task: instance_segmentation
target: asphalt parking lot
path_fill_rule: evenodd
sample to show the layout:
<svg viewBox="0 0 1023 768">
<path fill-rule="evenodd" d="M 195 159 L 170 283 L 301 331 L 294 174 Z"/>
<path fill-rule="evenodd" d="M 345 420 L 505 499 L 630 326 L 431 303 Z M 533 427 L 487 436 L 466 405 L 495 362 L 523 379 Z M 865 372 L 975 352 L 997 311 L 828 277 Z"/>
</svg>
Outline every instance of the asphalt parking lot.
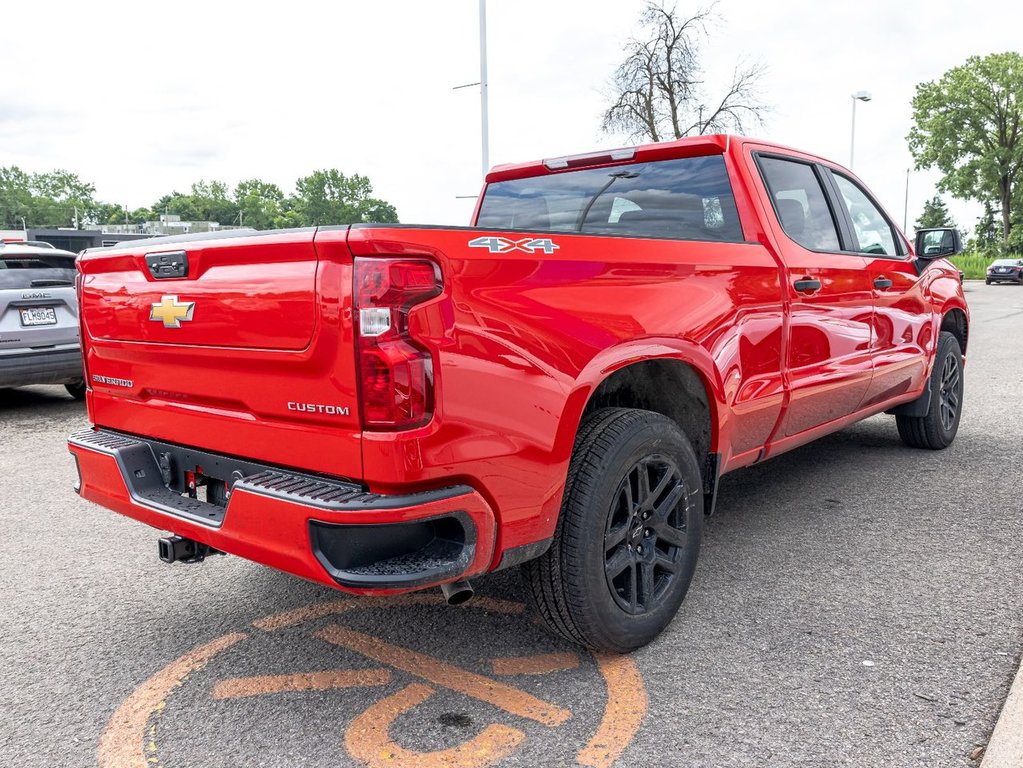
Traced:
<svg viewBox="0 0 1023 768">
<path fill-rule="evenodd" d="M 972 315 L 964 420 L 953 448 L 937 454 L 902 447 L 891 417 L 876 417 L 788 455 L 724 479 L 692 589 L 677 620 L 657 642 L 626 659 L 596 657 L 550 637 L 522 614 L 518 573 L 501 573 L 478 583 L 477 600 L 457 609 L 442 606 L 437 593 L 396 601 L 356 600 L 235 558 L 215 558 L 199 566 L 161 564 L 156 557 L 157 532 L 77 499 L 64 436 L 85 424 L 84 408 L 53 386 L 0 392 L 0 723 L 0 766 L 396 766 L 400 765 L 977 766 L 970 756 L 989 736 L 1023 652 L 1023 332 L 1023 288 L 969 284 Z"/>
</svg>

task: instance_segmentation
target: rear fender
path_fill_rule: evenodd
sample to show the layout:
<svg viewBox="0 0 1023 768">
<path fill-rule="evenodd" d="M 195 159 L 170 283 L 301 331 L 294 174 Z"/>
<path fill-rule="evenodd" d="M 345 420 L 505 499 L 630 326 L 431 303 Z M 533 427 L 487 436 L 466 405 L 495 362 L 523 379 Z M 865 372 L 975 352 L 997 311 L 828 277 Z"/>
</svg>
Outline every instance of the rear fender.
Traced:
<svg viewBox="0 0 1023 768">
<path fill-rule="evenodd" d="M 672 360 L 687 364 L 697 373 L 705 388 L 711 413 L 711 453 L 721 453 L 723 448 L 729 444 L 730 423 L 726 417 L 727 411 L 722 380 L 707 351 L 698 345 L 679 339 L 643 339 L 610 348 L 595 357 L 578 375 L 575 387 L 568 398 L 560 419 L 555 445 L 555 455 L 559 462 L 569 460 L 585 409 L 593 393 L 602 382 L 617 371 L 636 363 L 657 360 Z"/>
</svg>

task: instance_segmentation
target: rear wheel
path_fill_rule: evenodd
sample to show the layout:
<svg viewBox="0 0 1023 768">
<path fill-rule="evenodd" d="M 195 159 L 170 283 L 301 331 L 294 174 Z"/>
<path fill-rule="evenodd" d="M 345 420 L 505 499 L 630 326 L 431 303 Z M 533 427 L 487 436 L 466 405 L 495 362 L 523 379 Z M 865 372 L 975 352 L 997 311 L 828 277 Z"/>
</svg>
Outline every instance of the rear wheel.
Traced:
<svg viewBox="0 0 1023 768">
<path fill-rule="evenodd" d="M 953 442 L 959 426 L 963 402 L 964 386 L 961 349 L 958 341 L 954 335 L 948 332 L 941 332 L 939 339 L 937 353 L 930 380 L 931 400 L 927 415 L 922 417 L 896 416 L 897 427 L 901 438 L 907 446 L 935 450 L 946 448 Z"/>
<path fill-rule="evenodd" d="M 659 414 L 641 410 L 614 408 L 595 411 L 584 421 L 577 438 L 569 470 L 564 499 L 552 547 L 543 556 L 522 566 L 528 597 L 535 612 L 552 631 L 592 649 L 626 652 L 650 643 L 667 625 L 676 613 L 688 589 L 698 557 L 703 521 L 702 486 L 698 461 L 688 439 L 675 422 Z"/>
<path fill-rule="evenodd" d="M 70 395 L 76 400 L 84 400 L 85 396 L 86 388 L 84 381 L 80 381 L 70 384 L 66 384 L 65 388 Z"/>
</svg>

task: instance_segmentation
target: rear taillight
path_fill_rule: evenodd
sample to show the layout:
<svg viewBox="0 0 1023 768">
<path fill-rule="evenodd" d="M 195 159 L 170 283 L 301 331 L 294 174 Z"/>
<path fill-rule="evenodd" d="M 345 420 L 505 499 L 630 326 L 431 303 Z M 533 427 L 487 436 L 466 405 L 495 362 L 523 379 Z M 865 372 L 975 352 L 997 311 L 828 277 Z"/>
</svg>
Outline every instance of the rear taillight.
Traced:
<svg viewBox="0 0 1023 768">
<path fill-rule="evenodd" d="M 409 332 L 408 315 L 412 307 L 439 295 L 442 289 L 440 270 L 434 262 L 424 259 L 356 257 L 354 279 L 358 360 L 360 377 L 362 423 L 365 428 L 395 430 L 421 426 L 430 420 L 433 410 L 433 361 L 428 351 L 416 343 Z"/>
</svg>

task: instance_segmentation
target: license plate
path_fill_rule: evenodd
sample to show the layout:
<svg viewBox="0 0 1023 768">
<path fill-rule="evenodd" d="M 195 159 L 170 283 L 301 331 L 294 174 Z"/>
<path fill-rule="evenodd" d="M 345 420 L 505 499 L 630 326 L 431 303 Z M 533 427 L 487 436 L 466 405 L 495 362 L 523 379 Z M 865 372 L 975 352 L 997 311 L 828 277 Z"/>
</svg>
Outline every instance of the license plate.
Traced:
<svg viewBox="0 0 1023 768">
<path fill-rule="evenodd" d="M 20 309 L 21 319 L 22 326 L 56 325 L 57 321 L 54 307 L 32 307 Z"/>
</svg>

